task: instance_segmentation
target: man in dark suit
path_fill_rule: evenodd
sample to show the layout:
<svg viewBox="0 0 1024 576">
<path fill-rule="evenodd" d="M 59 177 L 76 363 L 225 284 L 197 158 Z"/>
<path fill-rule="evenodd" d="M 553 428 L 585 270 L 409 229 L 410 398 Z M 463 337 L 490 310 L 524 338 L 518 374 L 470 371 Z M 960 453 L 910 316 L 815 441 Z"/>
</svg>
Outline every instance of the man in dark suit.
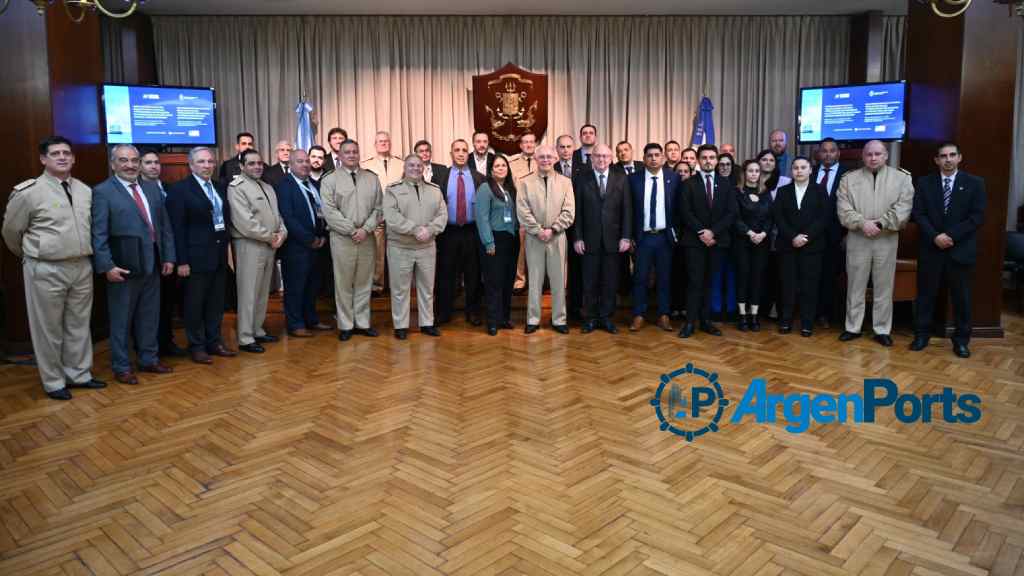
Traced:
<svg viewBox="0 0 1024 576">
<path fill-rule="evenodd" d="M 775 246 L 780 256 L 782 288 L 782 306 L 779 324 L 779 332 L 785 334 L 792 330 L 793 309 L 799 292 L 800 298 L 801 336 L 808 337 L 812 335 L 822 264 L 822 255 L 826 246 L 826 234 L 828 201 L 823 187 L 811 180 L 811 168 L 809 159 L 803 156 L 796 156 L 791 163 L 793 181 L 778 190 L 773 206 L 773 219 L 778 230 Z"/>
<path fill-rule="evenodd" d="M 968 345 L 971 333 L 971 307 L 970 286 L 977 253 L 976 233 L 983 223 L 986 203 L 984 179 L 958 170 L 962 157 L 957 143 L 948 142 L 939 146 L 934 160 L 939 169 L 938 173 L 920 177 L 917 182 L 912 215 L 920 230 L 915 327 L 915 337 L 910 348 L 915 351 L 925 348 L 928 344 L 939 285 L 945 279 L 948 285 L 954 316 L 955 329 L 952 339 L 955 355 L 964 358 L 970 357 Z"/>
<path fill-rule="evenodd" d="M 672 252 L 677 239 L 675 213 L 677 209 L 680 180 L 674 172 L 664 168 L 665 158 L 661 144 L 649 143 L 644 148 L 644 170 L 634 174 L 628 179 L 632 194 L 633 220 L 633 248 L 635 252 L 635 268 L 633 278 L 633 318 L 630 331 L 638 331 L 645 325 L 644 315 L 647 309 L 647 286 L 651 265 L 655 267 L 657 278 L 656 284 L 658 315 L 658 327 L 666 331 L 672 331 L 670 317 Z"/>
<path fill-rule="evenodd" d="M 446 166 L 432 162 L 432 146 L 430 142 L 426 140 L 420 140 L 414 145 L 413 150 L 416 155 L 420 158 L 424 166 L 423 177 L 425 181 L 433 183 L 441 187 L 442 178 L 447 178 Z"/>
<path fill-rule="evenodd" d="M 472 137 L 473 143 L 473 153 L 469 160 L 470 167 L 477 172 L 487 177 L 491 177 L 491 171 L 495 157 L 494 153 L 489 151 L 489 135 L 485 132 L 475 132 Z M 425 180 L 430 181 L 430 179 L 425 177 Z"/>
<path fill-rule="evenodd" d="M 591 154 L 592 170 L 583 171 L 573 183 L 575 202 L 575 218 L 572 238 L 574 251 L 582 257 L 582 281 L 584 293 L 584 321 L 582 333 L 592 332 L 596 323 L 610 333 L 618 332 L 613 321 L 618 286 L 621 255 L 629 251 L 633 225 L 632 194 L 627 175 L 610 170 L 612 151 L 607 145 L 599 144 L 594 147 Z"/>
<path fill-rule="evenodd" d="M 264 168 L 262 180 L 276 187 L 289 173 L 289 162 L 292 146 L 287 140 L 280 140 L 275 147 L 275 151 L 277 162 L 268 168 Z"/>
<path fill-rule="evenodd" d="M 341 164 L 340 157 L 340 149 L 342 142 L 348 139 L 348 135 L 347 131 L 339 127 L 335 127 L 330 130 L 327 137 L 328 149 L 324 163 L 324 175 L 338 168 Z"/>
<path fill-rule="evenodd" d="M 573 152 L 573 164 L 579 164 L 582 166 L 591 167 L 591 161 L 590 156 L 597 140 L 597 130 L 595 126 L 589 123 L 583 125 L 580 130 L 579 134 L 581 147 Z"/>
<path fill-rule="evenodd" d="M 836 305 L 836 290 L 841 272 L 845 269 L 845 258 L 841 245 L 845 230 L 839 220 L 836 207 L 836 194 L 841 178 L 849 170 L 838 162 L 840 153 L 836 140 L 826 137 L 818 148 L 819 165 L 814 169 L 812 180 L 824 189 L 828 202 L 826 213 L 827 224 L 822 259 L 822 270 L 818 294 L 819 296 L 816 315 L 821 326 L 828 327 L 832 320 L 836 320 L 839 309 Z"/>
<path fill-rule="evenodd" d="M 171 186 L 168 192 L 167 208 L 174 234 L 178 277 L 184 278 L 186 333 L 192 360 L 201 364 L 212 364 L 211 355 L 229 357 L 238 355 L 225 347 L 221 338 L 221 323 L 223 318 L 230 221 L 230 213 L 224 183 L 215 183 L 211 179 L 214 169 L 213 151 L 205 147 L 192 148 L 189 154 L 190 175 Z"/>
<path fill-rule="evenodd" d="M 583 303 L 582 270 L 581 256 L 569 247 L 567 262 L 566 280 L 568 317 L 570 321 L 580 321 Z M 555 171 L 573 181 L 581 174 L 589 169 L 589 165 L 578 159 L 578 150 L 574 152 L 575 142 L 571 135 L 565 134 L 558 137 L 556 141 L 556 151 L 559 159 L 554 166 Z M 571 240 L 574 235 L 575 221 L 566 232 L 567 238 Z"/>
<path fill-rule="evenodd" d="M 698 321 L 702 331 L 717 336 L 722 332 L 710 322 L 710 281 L 718 273 L 727 256 L 732 234 L 732 227 L 737 211 L 735 191 L 730 182 L 718 174 L 716 168 L 718 153 L 715 145 L 703 144 L 697 150 L 699 170 L 684 183 L 678 206 L 678 223 L 683 228 L 682 243 L 685 248 L 688 279 L 687 298 L 687 320 L 678 335 L 683 339 L 692 335 Z"/>
<path fill-rule="evenodd" d="M 485 177 L 468 166 L 469 146 L 464 139 L 456 139 L 451 146 L 452 167 L 435 170 L 434 181 L 440 186 L 447 205 L 448 221 L 444 231 L 437 236 L 436 314 L 435 326 L 449 322 L 452 315 L 459 274 L 463 276 L 465 291 L 465 313 L 467 322 L 475 326 L 481 325 L 480 307 L 482 288 L 479 260 L 479 240 L 476 228 L 474 203 L 476 192 L 485 181 Z"/>
<path fill-rule="evenodd" d="M 222 182 L 228 182 L 236 175 L 241 173 L 240 156 L 244 151 L 254 148 L 254 136 L 249 132 L 239 132 L 236 137 L 236 154 L 222 163 L 219 170 L 219 180 Z"/>
<path fill-rule="evenodd" d="M 323 216 L 318 182 L 310 178 L 310 165 L 308 155 L 302 150 L 294 150 L 290 157 L 290 175 L 282 180 L 275 189 L 278 201 L 278 207 L 289 237 L 279 251 L 285 292 L 284 303 L 287 333 L 292 336 L 301 338 L 314 336 L 312 330 L 331 330 L 330 326 L 321 323 L 316 311 L 316 299 L 320 289 L 322 271 L 320 254 L 325 251 L 328 236 L 326 222 Z"/>
<path fill-rule="evenodd" d="M 631 144 L 627 141 L 623 140 L 618 143 L 615 148 L 615 153 L 617 162 L 612 165 L 611 170 L 621 172 L 629 176 L 644 169 L 644 165 L 642 161 L 633 161 L 633 150 Z"/>
<path fill-rule="evenodd" d="M 160 356 L 183 357 L 188 353 L 175 344 L 173 332 L 173 321 L 181 304 L 182 295 L 179 289 L 179 279 L 172 269 L 171 274 L 161 275 L 159 324 L 157 336 Z M 159 154 L 153 150 L 142 151 L 141 160 L 140 181 L 156 186 L 160 192 L 161 199 L 166 203 L 167 193 L 167 187 L 161 179 L 162 167 Z M 171 230 L 169 218 L 167 224 L 169 234 Z"/>
<path fill-rule="evenodd" d="M 112 147 L 110 161 L 114 175 L 94 188 L 92 194 L 92 236 L 94 271 L 106 277 L 110 333 L 112 371 L 117 381 L 126 384 L 137 384 L 138 380 L 132 369 L 129 351 L 129 338 L 134 333 L 140 371 L 161 374 L 173 371 L 159 361 L 157 335 L 159 324 L 160 292 L 160 277 L 170 275 L 174 269 L 175 249 L 169 220 L 159 188 L 153 183 L 139 181 L 140 155 L 135 146 L 122 144 Z"/>
</svg>

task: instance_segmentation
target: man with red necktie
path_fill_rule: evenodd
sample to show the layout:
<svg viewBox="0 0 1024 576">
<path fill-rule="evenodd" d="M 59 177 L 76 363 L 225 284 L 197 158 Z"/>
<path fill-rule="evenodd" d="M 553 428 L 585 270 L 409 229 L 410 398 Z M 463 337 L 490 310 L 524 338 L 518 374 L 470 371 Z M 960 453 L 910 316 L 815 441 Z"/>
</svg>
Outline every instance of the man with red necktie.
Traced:
<svg viewBox="0 0 1024 576">
<path fill-rule="evenodd" d="M 465 314 L 467 322 L 475 326 L 481 325 L 480 306 L 482 288 L 479 259 L 480 246 L 475 223 L 475 193 L 487 178 L 468 165 L 470 147 L 466 140 L 458 139 L 451 143 L 450 153 L 452 161 L 451 167 L 439 169 L 434 173 L 434 181 L 439 183 L 447 206 L 448 218 L 444 231 L 437 236 L 437 268 L 435 297 L 436 311 L 435 325 L 443 325 L 451 320 L 460 273 L 463 277 L 465 300 Z"/>
</svg>

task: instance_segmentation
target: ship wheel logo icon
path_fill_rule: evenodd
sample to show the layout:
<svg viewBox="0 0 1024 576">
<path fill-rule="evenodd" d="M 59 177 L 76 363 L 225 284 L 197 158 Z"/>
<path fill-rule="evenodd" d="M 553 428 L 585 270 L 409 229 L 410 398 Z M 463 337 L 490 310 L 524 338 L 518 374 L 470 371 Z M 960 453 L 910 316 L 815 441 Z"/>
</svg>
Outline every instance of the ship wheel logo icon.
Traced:
<svg viewBox="0 0 1024 576">
<path fill-rule="evenodd" d="M 655 395 L 650 402 L 654 408 L 660 423 L 660 429 L 683 437 L 690 442 L 706 433 L 719 431 L 719 423 L 730 401 L 725 397 L 717 374 L 696 367 L 689 362 L 685 367 L 660 376 L 660 382 Z"/>
</svg>

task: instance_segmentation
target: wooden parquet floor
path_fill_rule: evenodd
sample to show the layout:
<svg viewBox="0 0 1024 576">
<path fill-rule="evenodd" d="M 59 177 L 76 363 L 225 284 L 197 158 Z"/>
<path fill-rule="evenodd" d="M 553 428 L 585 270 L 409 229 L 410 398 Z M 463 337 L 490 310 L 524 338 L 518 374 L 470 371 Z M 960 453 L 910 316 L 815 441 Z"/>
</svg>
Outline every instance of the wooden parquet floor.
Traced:
<svg viewBox="0 0 1024 576">
<path fill-rule="evenodd" d="M 866 338 L 841 346 L 833 328 L 808 339 L 765 331 L 751 336 L 726 326 L 723 339 L 699 335 L 685 342 L 649 326 L 644 332 L 561 336 L 547 329 L 528 337 L 518 328 L 494 338 L 460 323 L 447 327 L 441 340 L 413 333 L 406 343 L 390 338 L 390 325 L 378 311 L 374 320 L 383 337 L 339 343 L 330 333 L 307 340 L 285 339 L 261 356 L 246 355 L 204 367 L 177 360 L 170 376 L 143 376 L 140 386 L 76 392 L 73 402 L 58 403 L 43 397 L 33 368 L 0 366 L 0 574 L 361 575 L 447 574 L 828 576 L 853 575 L 1024 575 L 1024 318 L 1007 312 L 1005 340 L 974 340 L 971 360 L 957 360 L 944 340 L 917 355 L 907 351 L 908 334 L 898 332 L 896 348 L 884 349 Z M 816 425 L 802 435 L 786 432 L 783 424 L 731 423 L 691 443 L 660 429 L 650 402 L 661 374 L 689 363 L 715 368 L 734 405 L 753 377 L 765 377 L 772 391 L 836 392 L 857 390 L 865 377 L 889 377 L 911 394 L 935 393 L 944 386 L 981 395 L 983 416 L 978 424 L 901 424 L 888 411 L 872 424 Z M 97 377 L 109 378 L 109 355 L 104 344 L 97 346 Z M 274 314 L 267 325 L 279 332 L 283 318 Z"/>
</svg>

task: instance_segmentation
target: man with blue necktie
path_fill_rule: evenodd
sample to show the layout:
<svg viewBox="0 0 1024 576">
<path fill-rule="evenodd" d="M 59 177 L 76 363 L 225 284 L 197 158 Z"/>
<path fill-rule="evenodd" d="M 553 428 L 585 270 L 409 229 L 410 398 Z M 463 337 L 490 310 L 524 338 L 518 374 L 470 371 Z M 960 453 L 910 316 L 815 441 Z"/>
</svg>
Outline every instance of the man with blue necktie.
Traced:
<svg viewBox="0 0 1024 576">
<path fill-rule="evenodd" d="M 289 236 L 279 251 L 285 290 L 284 305 L 287 331 L 290 336 L 304 338 L 313 336 L 313 330 L 331 330 L 330 326 L 321 323 L 316 311 L 316 298 L 319 293 L 322 271 L 320 254 L 326 250 L 328 231 L 323 214 L 318 182 L 310 178 L 311 167 L 308 154 L 301 150 L 294 150 L 290 157 L 289 176 L 283 179 L 276 188 L 280 213 Z"/>
<path fill-rule="evenodd" d="M 644 315 L 647 309 L 647 293 L 650 270 L 653 265 L 657 275 L 656 289 L 657 299 L 658 327 L 666 331 L 672 331 L 670 318 L 672 253 L 677 239 L 674 215 L 680 181 L 675 172 L 664 168 L 665 158 L 661 144 L 649 143 L 644 148 L 644 169 L 630 177 L 634 223 L 632 232 L 635 252 L 635 267 L 633 279 L 633 319 L 629 331 L 639 331 L 645 324 Z"/>
<path fill-rule="evenodd" d="M 910 347 L 912 351 L 920 351 L 928 345 L 939 286 L 944 279 L 948 285 L 953 311 L 955 330 L 952 338 L 954 353 L 963 359 L 971 356 L 968 347 L 971 331 L 971 308 L 970 285 L 977 254 L 977 232 L 983 223 L 986 200 L 984 179 L 959 170 L 962 157 L 957 143 L 947 142 L 938 147 L 934 160 L 940 172 L 921 177 L 916 184 L 912 215 L 920 230 L 915 328 L 915 337 Z"/>
<path fill-rule="evenodd" d="M 196 147 L 188 152 L 190 175 L 171 186 L 168 191 L 167 208 L 173 229 L 178 276 L 185 280 L 185 325 L 192 361 L 201 364 L 212 364 L 211 356 L 231 357 L 238 355 L 224 346 L 221 336 L 221 323 L 223 319 L 230 221 L 230 211 L 224 186 L 211 180 L 215 165 L 213 151 L 207 147 Z"/>
</svg>

